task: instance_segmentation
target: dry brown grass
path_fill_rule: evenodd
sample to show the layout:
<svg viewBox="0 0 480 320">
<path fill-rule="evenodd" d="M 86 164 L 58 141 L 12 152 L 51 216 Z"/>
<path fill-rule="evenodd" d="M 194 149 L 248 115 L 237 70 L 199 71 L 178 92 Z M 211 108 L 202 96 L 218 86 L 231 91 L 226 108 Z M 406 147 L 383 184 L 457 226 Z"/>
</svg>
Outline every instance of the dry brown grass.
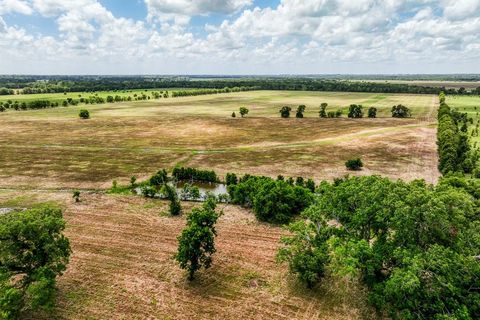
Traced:
<svg viewBox="0 0 480 320">
<path fill-rule="evenodd" d="M 113 179 L 128 180 L 132 175 L 147 176 L 161 168 L 171 168 L 177 164 L 215 169 L 221 174 L 228 172 L 311 177 L 317 180 L 328 179 L 346 174 L 344 163 L 347 158 L 359 156 L 365 160 L 366 168 L 362 174 L 372 173 L 407 179 L 422 178 L 434 183 L 438 177 L 436 169 L 435 120 L 433 114 L 436 107 L 436 97 L 423 95 L 385 95 L 360 93 L 270 92 L 261 91 L 226 95 L 193 97 L 163 100 L 158 102 L 90 106 L 92 118 L 86 122 L 77 118 L 78 108 L 59 108 L 47 110 L 0 113 L 0 187 L 34 187 L 107 188 Z M 398 119 L 386 118 L 353 120 L 349 119 L 319 119 L 316 114 L 318 106 L 313 105 L 324 101 L 336 107 L 355 102 L 376 105 L 385 113 L 391 104 L 403 103 L 413 107 L 415 119 Z M 310 111 L 304 119 L 279 119 L 278 105 L 295 102 L 307 104 Z M 251 107 L 250 117 L 230 119 L 231 110 L 237 109 L 240 104 Z"/>
<path fill-rule="evenodd" d="M 288 274 L 287 267 L 276 263 L 275 259 L 280 237 L 286 232 L 279 227 L 258 223 L 251 212 L 234 206 L 227 206 L 217 225 L 218 236 L 216 242 L 217 252 L 211 269 L 198 272 L 196 280 L 190 283 L 186 279 L 186 274 L 177 266 L 172 257 L 177 248 L 177 237 L 185 224 L 184 216 L 176 217 L 161 214 L 167 207 L 167 203 L 130 196 L 112 196 L 82 193 L 82 202 L 74 203 L 69 193 L 38 193 L 0 192 L 0 203 L 19 195 L 22 201 L 56 200 L 66 208 L 65 217 L 67 224 L 66 234 L 70 239 L 73 252 L 67 272 L 58 279 L 58 291 L 57 306 L 52 314 L 25 316 L 37 319 L 373 319 L 375 314 L 366 305 L 365 293 L 355 286 L 336 281 L 327 280 L 322 286 L 312 291 L 307 290 Z M 192 203 L 182 203 L 186 211 L 192 207 Z"/>
</svg>

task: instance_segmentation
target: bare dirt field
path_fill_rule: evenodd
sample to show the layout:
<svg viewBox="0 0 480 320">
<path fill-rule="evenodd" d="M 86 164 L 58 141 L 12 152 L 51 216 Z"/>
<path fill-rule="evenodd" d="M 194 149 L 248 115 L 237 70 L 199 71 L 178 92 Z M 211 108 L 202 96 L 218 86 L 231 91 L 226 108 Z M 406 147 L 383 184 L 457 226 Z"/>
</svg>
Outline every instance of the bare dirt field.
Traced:
<svg viewBox="0 0 480 320">
<path fill-rule="evenodd" d="M 172 259 L 177 247 L 177 237 L 185 224 L 185 216 L 173 217 L 161 213 L 167 209 L 167 203 L 133 196 L 117 196 L 92 193 L 82 193 L 80 203 L 74 203 L 70 193 L 0 191 L 0 206 L 28 206 L 40 201 L 55 201 L 65 208 L 66 234 L 70 240 L 73 252 L 66 273 L 58 279 L 57 303 L 54 312 L 48 315 L 34 314 L 23 317 L 34 319 L 375 319 L 375 314 L 366 304 L 365 294 L 355 285 L 344 285 L 341 280 L 328 279 L 316 290 L 307 290 L 288 274 L 288 267 L 274 262 L 280 238 L 286 232 L 279 227 L 257 222 L 251 212 L 235 206 L 219 206 L 224 212 L 217 225 L 218 236 L 216 242 L 217 252 L 211 269 L 199 272 L 192 283 L 187 282 L 185 274 Z M 182 203 L 185 211 L 189 211 L 193 203 Z"/>
<path fill-rule="evenodd" d="M 415 95 L 358 93 L 255 91 L 237 93 L 166 99 L 157 101 L 107 104 L 88 107 L 93 118 L 86 120 L 78 119 L 78 112 L 83 106 L 31 111 L 10 111 L 0 114 L 0 187 L 27 188 L 107 188 L 113 179 L 125 181 L 133 175 L 144 178 L 161 168 L 171 168 L 177 165 L 214 169 L 221 175 L 231 171 L 238 173 L 313 177 L 316 181 L 347 175 L 344 164 L 347 159 L 359 156 L 364 160 L 365 168 L 360 174 L 379 174 L 394 178 L 413 179 L 422 178 L 433 184 L 438 178 L 435 137 L 436 129 L 435 112 L 438 98 L 430 95 Z M 346 119 L 346 110 L 351 103 L 361 104 L 365 107 L 376 106 L 379 110 L 379 119 Z M 278 111 L 283 104 L 295 107 L 303 103 L 308 107 L 303 119 L 280 119 Z M 413 119 L 393 119 L 389 116 L 390 108 L 399 102 L 413 109 Z M 345 115 L 339 119 L 319 119 L 318 114 L 319 104 L 326 101 L 331 111 L 342 109 Z M 249 107 L 250 112 L 247 118 L 231 118 L 230 114 L 241 106 Z"/>
</svg>

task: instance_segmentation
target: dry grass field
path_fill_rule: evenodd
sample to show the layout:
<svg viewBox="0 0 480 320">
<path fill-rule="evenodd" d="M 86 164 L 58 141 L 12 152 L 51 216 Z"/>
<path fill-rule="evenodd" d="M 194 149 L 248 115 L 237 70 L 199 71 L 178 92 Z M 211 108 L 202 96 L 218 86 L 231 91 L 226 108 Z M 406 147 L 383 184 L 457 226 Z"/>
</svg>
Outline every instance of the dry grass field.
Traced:
<svg viewBox="0 0 480 320">
<path fill-rule="evenodd" d="M 112 196 L 95 193 L 82 193 L 82 202 L 74 203 L 69 192 L 34 192 L 0 191 L 0 207 L 11 206 L 28 206 L 41 201 L 54 201 L 66 209 L 64 214 L 67 224 L 66 234 L 70 240 L 73 252 L 66 273 L 57 280 L 57 302 L 53 313 L 24 315 L 26 319 L 257 319 L 375 319 L 375 314 L 366 304 L 365 294 L 354 285 L 342 285 L 342 281 L 328 279 L 317 290 L 309 291 L 288 274 L 288 267 L 274 262 L 281 235 L 286 233 L 281 228 L 257 222 L 252 213 L 235 206 L 223 206 L 224 212 L 217 225 L 218 234 L 213 266 L 208 272 L 200 271 L 192 283 L 188 282 L 184 273 L 172 259 L 177 247 L 177 237 L 185 224 L 185 216 L 173 217 L 161 213 L 167 210 L 167 202 L 132 196 Z M 192 203 L 182 203 L 186 212 L 192 207 Z"/>
<path fill-rule="evenodd" d="M 437 96 L 363 93 L 300 92 L 276 91 L 256 91 L 237 93 L 166 99 L 155 101 L 108 104 L 88 106 L 92 119 L 80 120 L 77 113 L 83 106 L 30 111 L 8 111 L 0 114 L 0 188 L 104 188 L 110 186 L 112 179 L 126 181 L 133 175 L 145 177 L 162 168 L 171 168 L 176 165 L 192 166 L 213 169 L 222 175 L 230 171 L 255 174 L 314 177 L 316 181 L 347 175 L 344 163 L 349 158 L 359 156 L 365 161 L 365 169 L 358 174 L 379 174 L 395 178 L 411 179 L 422 178 L 434 183 L 438 178 L 435 136 L 435 114 Z M 379 119 L 346 119 L 346 110 L 351 103 L 361 104 L 365 107 L 376 106 L 379 110 Z M 283 105 L 297 106 L 304 103 L 308 108 L 303 119 L 280 119 L 278 109 Z M 412 109 L 414 118 L 409 119 L 393 119 L 389 117 L 390 107 L 401 102 Z M 340 119 L 319 119 L 318 114 L 319 104 L 327 101 L 330 110 L 343 109 L 344 117 Z M 247 118 L 231 118 L 232 111 L 237 111 L 241 105 L 251 110 Z"/>
</svg>

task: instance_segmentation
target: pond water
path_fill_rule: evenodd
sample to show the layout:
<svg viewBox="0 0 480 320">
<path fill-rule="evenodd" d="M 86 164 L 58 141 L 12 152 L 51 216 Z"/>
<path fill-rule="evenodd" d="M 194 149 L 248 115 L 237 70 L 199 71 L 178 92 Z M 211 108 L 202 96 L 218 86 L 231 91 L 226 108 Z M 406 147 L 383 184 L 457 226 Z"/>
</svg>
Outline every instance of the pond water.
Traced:
<svg viewBox="0 0 480 320">
<path fill-rule="evenodd" d="M 182 195 L 183 188 L 188 182 L 192 186 L 198 187 L 200 195 L 200 197 L 196 198 L 189 198 L 184 200 L 199 201 L 204 201 L 208 193 L 215 195 L 215 196 L 226 195 L 228 194 L 227 187 L 225 184 L 219 183 L 192 182 L 188 181 L 178 181 L 175 186 L 178 195 L 181 199 Z M 141 196 L 142 192 L 141 187 L 136 187 L 135 192 Z M 154 198 L 163 198 L 160 193 L 156 193 Z"/>
<path fill-rule="evenodd" d="M 3 215 L 8 214 L 15 211 L 18 211 L 18 209 L 14 208 L 0 208 L 0 215 Z"/>
</svg>

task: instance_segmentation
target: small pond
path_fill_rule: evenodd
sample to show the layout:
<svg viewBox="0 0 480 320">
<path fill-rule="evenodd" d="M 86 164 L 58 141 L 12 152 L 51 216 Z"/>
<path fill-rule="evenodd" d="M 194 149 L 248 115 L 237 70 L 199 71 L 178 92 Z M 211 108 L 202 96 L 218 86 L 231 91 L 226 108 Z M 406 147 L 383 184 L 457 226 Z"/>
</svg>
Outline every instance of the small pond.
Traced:
<svg viewBox="0 0 480 320">
<path fill-rule="evenodd" d="M 227 187 L 225 184 L 219 183 L 192 182 L 188 181 L 178 181 L 175 186 L 178 195 L 182 200 L 199 201 L 204 201 L 208 193 L 215 195 L 215 196 L 226 195 L 228 194 Z M 183 188 L 187 183 L 193 186 L 198 187 L 200 194 L 200 198 L 182 198 L 182 194 Z M 142 192 L 141 187 L 138 187 L 134 191 L 141 196 Z M 154 198 L 162 198 L 162 195 L 160 193 L 156 193 Z"/>
</svg>

